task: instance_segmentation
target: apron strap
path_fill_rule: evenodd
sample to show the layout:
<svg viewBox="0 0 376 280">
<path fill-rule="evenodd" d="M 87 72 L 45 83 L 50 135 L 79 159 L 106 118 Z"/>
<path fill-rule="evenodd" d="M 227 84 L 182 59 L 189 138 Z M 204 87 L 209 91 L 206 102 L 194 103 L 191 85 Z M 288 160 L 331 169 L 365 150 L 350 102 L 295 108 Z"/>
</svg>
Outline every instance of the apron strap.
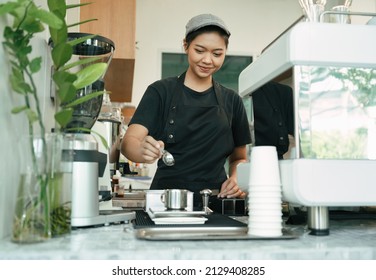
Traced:
<svg viewBox="0 0 376 280">
<path fill-rule="evenodd" d="M 219 83 L 213 80 L 213 84 L 215 93 L 216 95 L 217 101 L 221 110 L 224 110 L 225 114 L 226 114 L 229 126 L 231 127 L 231 114 L 225 110 L 225 107 L 222 93 L 222 89 L 220 87 Z"/>
</svg>

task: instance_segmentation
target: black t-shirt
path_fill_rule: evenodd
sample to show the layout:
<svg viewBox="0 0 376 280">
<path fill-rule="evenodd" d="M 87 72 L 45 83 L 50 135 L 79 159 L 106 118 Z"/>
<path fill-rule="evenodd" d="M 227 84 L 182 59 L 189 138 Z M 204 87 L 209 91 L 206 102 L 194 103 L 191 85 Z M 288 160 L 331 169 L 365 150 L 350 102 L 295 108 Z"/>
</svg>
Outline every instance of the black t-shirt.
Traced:
<svg viewBox="0 0 376 280">
<path fill-rule="evenodd" d="M 172 167 L 167 167 L 159 160 L 156 178 L 178 181 L 184 184 L 184 182 L 196 182 L 198 186 L 187 187 L 187 189 L 202 189 L 201 184 L 209 183 L 212 185 L 204 187 L 212 188 L 219 185 L 227 178 L 224 169 L 224 164 L 227 157 L 231 152 L 227 150 L 221 150 L 221 147 L 214 149 L 212 143 L 204 142 L 196 139 L 205 139 L 207 134 L 219 133 L 216 131 L 196 130 L 191 139 L 177 140 L 184 142 L 184 155 L 181 155 L 179 150 L 175 150 L 179 147 L 179 142 L 172 145 L 167 143 L 167 136 L 165 128 L 175 86 L 177 83 L 177 77 L 166 78 L 155 82 L 148 87 L 134 115 L 131 120 L 129 125 L 138 124 L 145 126 L 148 130 L 150 135 L 156 139 L 164 141 L 167 150 L 174 154 L 183 161 L 183 165 L 176 165 Z M 217 84 L 221 89 L 221 97 L 223 101 L 224 107 L 232 134 L 233 147 L 249 144 L 251 141 L 248 122 L 245 110 L 240 96 L 233 91 Z M 214 89 L 212 88 L 204 92 L 196 92 L 184 86 L 182 98 L 179 100 L 183 104 L 188 105 L 193 107 L 198 106 L 203 107 L 207 106 L 218 105 Z M 176 121 L 178 121 L 184 112 L 180 111 L 176 116 Z M 215 123 L 216 120 L 205 119 L 204 122 L 211 122 Z M 175 186 L 164 186 L 177 188 L 186 186 Z M 159 176 L 158 172 L 162 173 L 163 170 L 163 176 Z M 157 187 L 152 184 L 152 189 Z"/>
<path fill-rule="evenodd" d="M 267 145 L 276 146 L 279 158 L 288 150 L 289 142 L 287 134 L 294 135 L 294 124 L 293 101 L 292 87 L 274 82 L 269 82 L 252 93 L 254 115 L 255 145 L 258 146 Z"/>
</svg>

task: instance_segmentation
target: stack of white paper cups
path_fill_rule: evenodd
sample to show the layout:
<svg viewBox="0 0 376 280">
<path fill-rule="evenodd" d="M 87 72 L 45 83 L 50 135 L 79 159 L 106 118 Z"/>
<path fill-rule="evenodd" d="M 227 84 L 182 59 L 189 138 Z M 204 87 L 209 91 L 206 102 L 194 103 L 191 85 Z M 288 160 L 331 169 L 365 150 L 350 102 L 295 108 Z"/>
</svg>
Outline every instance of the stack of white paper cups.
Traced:
<svg viewBox="0 0 376 280">
<path fill-rule="evenodd" d="M 277 237 L 282 235 L 282 199 L 281 184 L 277 151 L 274 146 L 257 146 L 252 148 L 250 159 L 250 181 L 248 197 L 248 209 L 249 213 L 248 230 L 248 234 L 252 235 L 268 237 Z"/>
</svg>

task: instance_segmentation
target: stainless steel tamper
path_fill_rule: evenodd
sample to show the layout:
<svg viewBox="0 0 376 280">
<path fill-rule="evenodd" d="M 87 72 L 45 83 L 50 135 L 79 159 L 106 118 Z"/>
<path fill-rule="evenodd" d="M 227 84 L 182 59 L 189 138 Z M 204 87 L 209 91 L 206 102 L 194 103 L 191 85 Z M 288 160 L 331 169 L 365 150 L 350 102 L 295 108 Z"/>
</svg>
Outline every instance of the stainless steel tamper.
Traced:
<svg viewBox="0 0 376 280">
<path fill-rule="evenodd" d="M 203 189 L 205 190 L 201 190 L 200 193 L 202 195 L 203 203 L 203 210 L 204 210 L 206 215 L 211 214 L 212 212 L 212 211 L 209 207 L 209 199 L 212 193 L 213 192 L 209 189 Z"/>
</svg>

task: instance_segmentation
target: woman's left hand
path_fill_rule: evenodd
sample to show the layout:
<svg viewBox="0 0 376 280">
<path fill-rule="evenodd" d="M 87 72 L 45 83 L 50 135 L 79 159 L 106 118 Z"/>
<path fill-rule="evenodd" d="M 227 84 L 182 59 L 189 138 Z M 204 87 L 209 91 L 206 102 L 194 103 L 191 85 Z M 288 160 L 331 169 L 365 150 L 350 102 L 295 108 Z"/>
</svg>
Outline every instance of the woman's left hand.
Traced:
<svg viewBox="0 0 376 280">
<path fill-rule="evenodd" d="M 241 190 L 237 184 L 236 180 L 230 177 L 222 184 L 220 192 L 218 195 L 219 198 L 245 198 L 246 194 L 246 193 Z"/>
</svg>

